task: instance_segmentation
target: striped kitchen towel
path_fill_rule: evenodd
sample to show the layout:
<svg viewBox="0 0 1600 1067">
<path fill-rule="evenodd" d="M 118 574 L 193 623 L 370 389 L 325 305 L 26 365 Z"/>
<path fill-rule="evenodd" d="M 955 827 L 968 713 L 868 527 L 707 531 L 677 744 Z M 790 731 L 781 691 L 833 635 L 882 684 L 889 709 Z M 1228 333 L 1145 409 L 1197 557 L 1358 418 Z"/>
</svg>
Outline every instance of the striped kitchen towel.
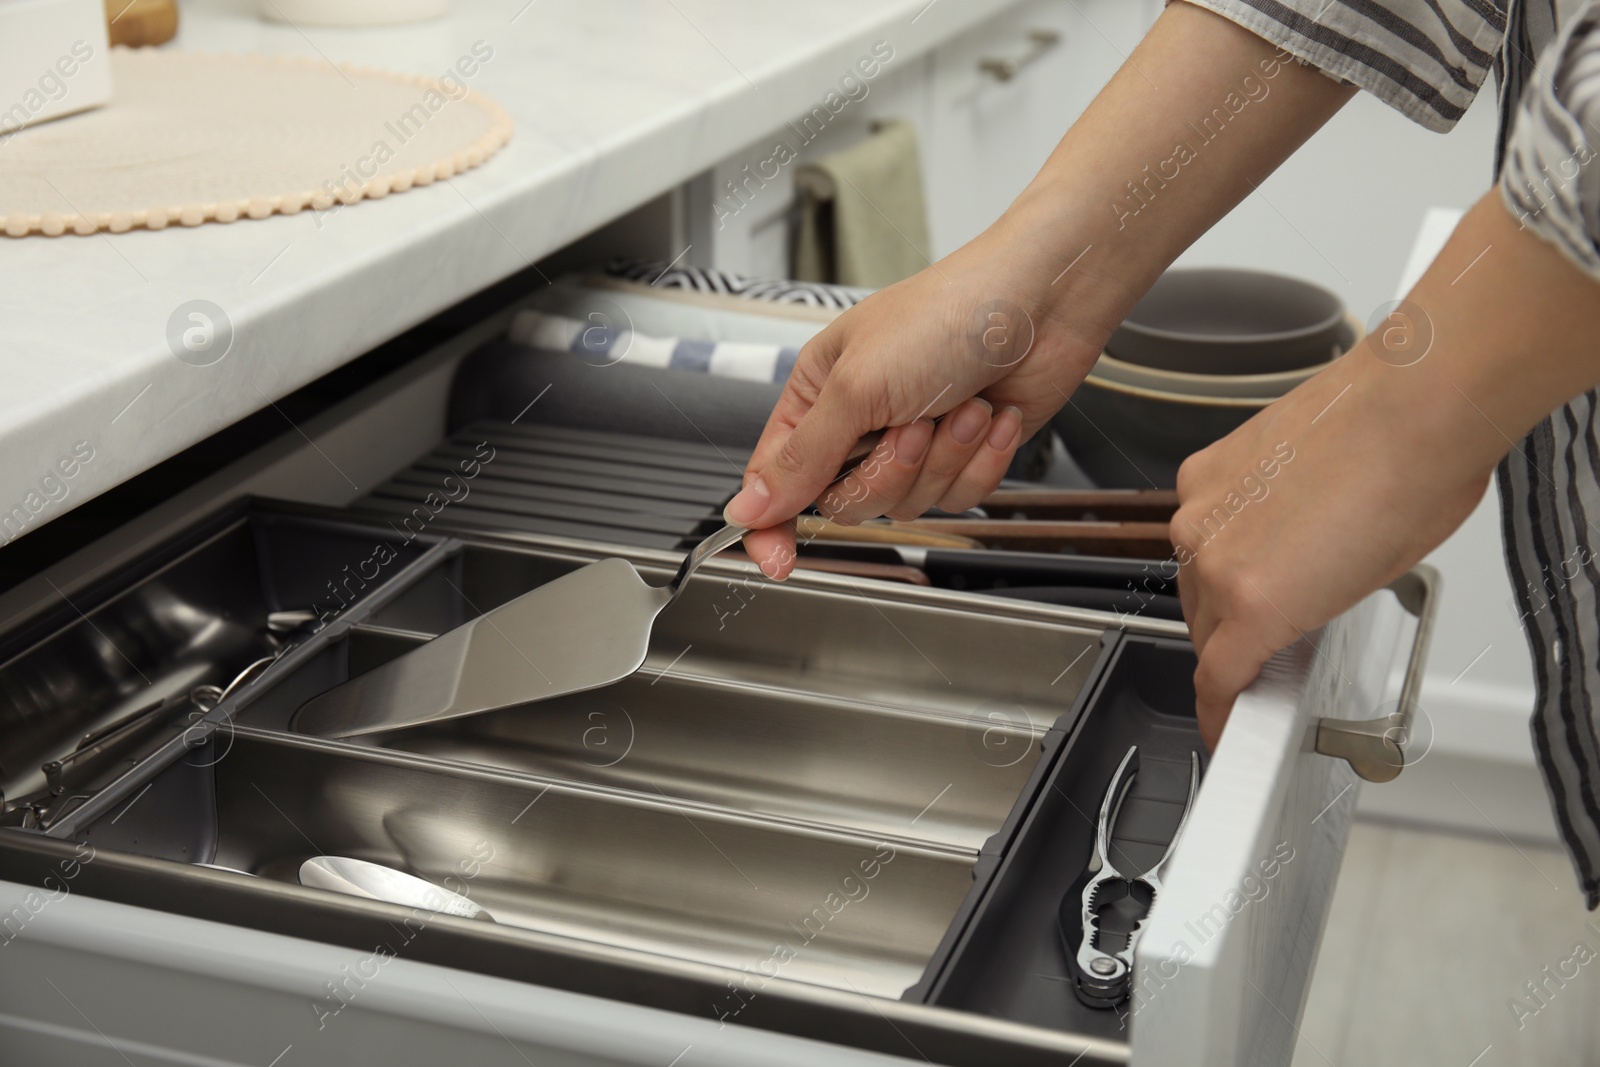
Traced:
<svg viewBox="0 0 1600 1067">
<path fill-rule="evenodd" d="M 527 308 L 515 314 L 507 335 L 511 341 L 540 349 L 570 353 L 595 366 L 605 366 L 625 361 L 633 365 L 681 370 L 755 381 L 780 383 L 786 381 L 795 364 L 800 349 L 772 344 L 651 337 L 630 329 L 621 329 Z"/>
<path fill-rule="evenodd" d="M 847 310 L 872 293 L 874 289 L 805 281 L 754 278 L 716 269 L 687 266 L 671 266 L 663 262 L 632 259 L 615 259 L 606 264 L 605 273 L 610 276 L 648 284 L 660 288 L 677 289 L 734 296 L 754 300 Z"/>
</svg>

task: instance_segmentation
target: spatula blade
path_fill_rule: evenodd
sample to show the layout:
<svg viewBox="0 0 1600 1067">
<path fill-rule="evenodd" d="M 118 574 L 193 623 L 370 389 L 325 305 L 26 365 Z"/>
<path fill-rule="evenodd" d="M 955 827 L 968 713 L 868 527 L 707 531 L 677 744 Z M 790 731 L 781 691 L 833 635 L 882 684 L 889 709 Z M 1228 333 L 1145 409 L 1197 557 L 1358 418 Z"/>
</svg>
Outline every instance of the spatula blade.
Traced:
<svg viewBox="0 0 1600 1067">
<path fill-rule="evenodd" d="M 636 672 L 646 657 L 653 620 L 669 598 L 670 590 L 647 585 L 630 562 L 612 557 L 568 573 L 311 700 L 301 707 L 290 724 L 295 731 L 331 738 L 349 738 L 481 713 L 604 686 Z"/>
</svg>

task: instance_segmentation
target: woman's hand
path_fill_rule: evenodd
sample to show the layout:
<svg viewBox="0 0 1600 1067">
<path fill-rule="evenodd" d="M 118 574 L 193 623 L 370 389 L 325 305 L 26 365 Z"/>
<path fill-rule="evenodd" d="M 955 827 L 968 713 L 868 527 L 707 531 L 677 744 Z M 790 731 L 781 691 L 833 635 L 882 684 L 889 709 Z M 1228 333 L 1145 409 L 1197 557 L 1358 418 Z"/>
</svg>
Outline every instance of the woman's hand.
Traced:
<svg viewBox="0 0 1600 1067">
<path fill-rule="evenodd" d="M 1509 215 L 1497 193 L 1490 193 L 1471 210 L 1405 303 L 1355 350 L 1219 442 L 1187 460 L 1178 476 L 1180 507 L 1171 525 L 1184 611 L 1200 659 L 1195 678 L 1201 730 L 1208 744 L 1215 745 L 1235 699 L 1274 652 L 1335 617 L 1415 564 L 1461 524 L 1482 497 L 1495 464 L 1553 409 L 1600 381 L 1600 290 L 1595 282 Z"/>
<path fill-rule="evenodd" d="M 890 427 L 875 456 L 822 500 L 825 510 L 841 521 L 855 522 L 880 513 L 909 518 L 936 504 L 952 510 L 975 504 L 997 484 L 1015 449 L 1062 405 L 1088 371 L 1111 330 L 1172 259 L 1249 192 L 1355 92 L 1294 62 L 1248 30 L 1211 12 L 1180 2 L 1168 5 L 1130 59 L 1072 127 L 1031 184 L 993 228 L 920 274 L 876 294 L 842 316 L 806 346 L 746 471 L 745 486 L 726 509 L 728 521 L 752 527 L 745 548 L 771 577 L 785 577 L 793 565 L 793 531 L 785 524 L 824 492 L 858 438 Z M 1222 139 L 1178 164 L 1175 147 L 1193 141 L 1196 103 L 1240 98 L 1252 101 Z"/>
<path fill-rule="evenodd" d="M 873 295 L 838 318 L 804 348 L 748 466 L 744 487 L 725 509 L 728 521 L 753 528 L 745 539 L 748 553 L 771 578 L 785 577 L 793 567 L 795 541 L 789 519 L 816 500 L 824 516 L 847 525 L 880 515 L 911 519 L 933 506 L 956 512 L 976 505 L 997 486 L 1020 444 L 1047 421 L 1086 375 L 1117 318 L 1112 309 L 1097 317 L 1087 312 L 1094 302 L 1080 300 L 1078 314 L 1066 321 L 1045 311 L 1054 264 L 1030 264 L 1027 241 L 1004 240 L 993 230 L 936 265 Z M 860 436 L 890 427 L 871 456 L 833 489 L 828 488 Z"/>
<path fill-rule="evenodd" d="M 1199 660 L 1195 678 L 1198 717 L 1204 742 L 1215 747 L 1235 699 L 1273 653 L 1340 614 L 1414 565 L 1462 523 L 1484 495 L 1493 459 L 1463 466 L 1441 461 L 1440 426 L 1408 403 L 1393 381 L 1406 370 L 1385 364 L 1365 345 L 1263 411 L 1232 434 L 1184 462 L 1178 477 L 1180 506 L 1169 528 L 1178 559 L 1180 596 Z"/>
</svg>

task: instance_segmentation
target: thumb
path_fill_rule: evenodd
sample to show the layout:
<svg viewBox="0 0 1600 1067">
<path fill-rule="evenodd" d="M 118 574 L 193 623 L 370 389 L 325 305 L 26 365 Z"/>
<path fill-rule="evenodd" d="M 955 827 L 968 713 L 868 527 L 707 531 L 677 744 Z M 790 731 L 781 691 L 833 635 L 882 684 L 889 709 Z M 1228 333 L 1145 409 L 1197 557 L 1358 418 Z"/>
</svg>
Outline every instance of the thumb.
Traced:
<svg viewBox="0 0 1600 1067">
<path fill-rule="evenodd" d="M 858 403 L 838 376 L 829 376 L 813 403 L 785 434 L 782 428 L 768 425 L 774 440 L 761 442 L 766 448 L 758 447 L 757 457 L 764 451 L 770 458 L 758 468 L 753 464 L 743 488 L 727 505 L 724 515 L 728 522 L 758 530 L 791 519 L 807 507 L 832 483 L 856 441 L 872 427 L 868 406 Z"/>
</svg>

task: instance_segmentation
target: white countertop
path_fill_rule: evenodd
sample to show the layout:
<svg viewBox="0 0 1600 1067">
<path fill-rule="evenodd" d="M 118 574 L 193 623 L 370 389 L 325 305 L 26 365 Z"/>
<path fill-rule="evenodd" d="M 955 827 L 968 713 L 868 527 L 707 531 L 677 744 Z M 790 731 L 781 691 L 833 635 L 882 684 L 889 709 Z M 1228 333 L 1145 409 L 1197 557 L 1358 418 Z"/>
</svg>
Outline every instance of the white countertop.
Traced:
<svg viewBox="0 0 1600 1067">
<path fill-rule="evenodd" d="M 508 108 L 517 125 L 511 143 L 484 166 L 441 184 L 330 212 L 114 235 L 0 238 L 0 518 L 40 490 L 40 481 L 82 441 L 94 450 L 59 500 L 45 500 L 27 532 L 153 465 L 661 193 L 816 105 L 877 39 L 889 42 L 901 64 L 1008 6 L 982 0 L 767 0 L 457 0 L 446 20 L 366 31 L 290 27 L 257 19 L 253 0 L 185 0 L 178 49 L 308 55 L 423 74 L 440 75 L 481 39 L 495 54 L 468 83 Z M 178 306 L 199 298 L 223 307 L 236 332 L 225 359 L 201 368 L 178 361 L 166 343 L 167 320 Z"/>
</svg>

